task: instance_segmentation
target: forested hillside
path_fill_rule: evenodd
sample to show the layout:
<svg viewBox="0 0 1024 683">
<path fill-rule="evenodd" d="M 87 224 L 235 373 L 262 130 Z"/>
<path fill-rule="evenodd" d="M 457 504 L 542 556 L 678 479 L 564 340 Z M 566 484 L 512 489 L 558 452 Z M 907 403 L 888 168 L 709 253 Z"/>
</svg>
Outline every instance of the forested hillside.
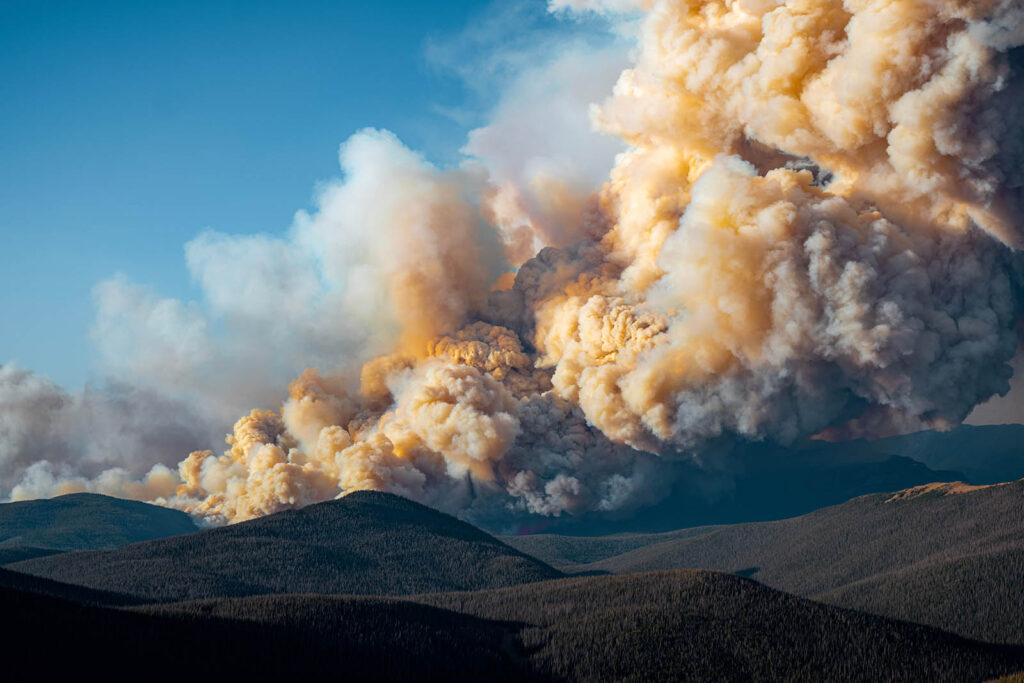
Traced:
<svg viewBox="0 0 1024 683">
<path fill-rule="evenodd" d="M 440 512 L 394 495 L 372 492 L 356 492 L 343 498 L 226 527 L 104 551 L 75 552 L 28 560 L 8 565 L 10 569 L 58 581 L 160 601 L 281 593 L 393 595 L 442 590 L 469 590 L 510 585 L 560 577 L 561 573 L 546 564 L 508 546 L 487 533 Z"/>
<path fill-rule="evenodd" d="M 1024 610 L 1020 610 L 1020 596 L 1024 594 L 1022 555 L 1024 548 L 1024 481 L 980 488 L 948 484 L 925 486 L 893 494 L 870 495 L 795 518 L 780 521 L 691 529 L 666 534 L 587 538 L 557 536 L 509 538 L 510 542 L 571 572 L 633 572 L 677 568 L 703 568 L 743 574 L 786 592 L 938 626 L 967 636 L 1009 642 L 1024 642 Z"/>
</svg>

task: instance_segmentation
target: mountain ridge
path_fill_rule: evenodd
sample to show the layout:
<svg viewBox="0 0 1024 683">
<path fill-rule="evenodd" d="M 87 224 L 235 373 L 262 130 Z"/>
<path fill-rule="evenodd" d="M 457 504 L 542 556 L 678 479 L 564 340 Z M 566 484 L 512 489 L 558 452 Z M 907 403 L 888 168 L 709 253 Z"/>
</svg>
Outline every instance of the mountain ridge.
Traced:
<svg viewBox="0 0 1024 683">
<path fill-rule="evenodd" d="M 439 590 L 484 588 L 560 577 L 564 574 L 477 528 L 441 512 L 395 495 L 359 490 L 342 498 L 228 526 L 101 551 L 81 551 L 27 560 L 7 565 L 7 569 L 101 590 L 124 592 L 147 602 L 278 593 L 393 595 Z"/>
<path fill-rule="evenodd" d="M 92 493 L 74 493 L 46 499 L 13 502 L 0 504 L 0 549 L 25 548 L 66 551 L 100 549 L 110 549 L 137 542 L 196 532 L 199 528 L 187 513 L 161 506 Z"/>
<path fill-rule="evenodd" d="M 1014 607 L 1024 593 L 1024 480 L 981 487 L 940 483 L 892 493 L 872 494 L 786 520 L 695 528 L 656 535 L 623 536 L 617 539 L 545 536 L 539 537 L 506 537 L 507 542 L 557 565 L 562 571 L 623 573 L 671 569 L 710 569 L 743 574 L 779 590 L 851 608 L 922 622 L 968 636 L 1004 642 L 1024 643 L 1024 614 Z M 967 588 L 981 581 L 991 589 L 980 597 L 984 603 L 971 605 L 963 596 L 976 594 Z M 926 583 L 943 592 L 944 602 L 914 589 L 914 581 Z M 945 585 L 936 579 L 939 574 L 945 577 Z"/>
</svg>

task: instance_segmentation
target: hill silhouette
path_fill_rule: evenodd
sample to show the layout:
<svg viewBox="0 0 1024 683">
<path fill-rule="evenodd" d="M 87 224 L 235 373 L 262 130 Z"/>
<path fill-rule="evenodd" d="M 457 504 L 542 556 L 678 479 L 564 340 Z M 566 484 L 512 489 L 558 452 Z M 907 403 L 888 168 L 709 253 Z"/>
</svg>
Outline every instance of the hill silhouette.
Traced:
<svg viewBox="0 0 1024 683">
<path fill-rule="evenodd" d="M 121 609 L 97 607 L 0 586 L 0 605 L 9 621 L 18 625 L 6 639 L 5 673 L 15 679 L 94 674 L 109 680 L 136 680 L 140 670 L 159 680 L 180 677 L 181 671 L 203 671 L 205 675 L 276 677 L 327 676 L 356 680 L 612 681 L 617 680 L 804 680 L 980 681 L 1020 671 L 1024 664 L 1024 648 L 975 642 L 933 629 L 811 602 L 727 574 L 705 571 L 670 571 L 636 575 L 562 580 L 496 590 L 425 595 L 402 599 L 311 595 L 268 595 L 160 604 Z M 53 642 L 60 643 L 60 656 L 52 656 Z M 160 668 L 172 651 L 170 667 Z"/>
<path fill-rule="evenodd" d="M 452 593 L 416 597 L 418 601 L 481 617 L 526 625 L 520 630 L 521 644 L 538 669 L 559 679 L 585 681 L 649 680 L 922 680 L 983 680 L 996 674 L 990 656 L 1012 672 L 1024 648 L 995 646 L 967 640 L 939 630 L 830 606 L 792 596 L 734 575 L 705 571 L 671 571 L 620 576 L 581 577 L 472 593 Z"/>
<path fill-rule="evenodd" d="M 986 680 L 1024 670 L 1024 647 L 971 640 L 940 629 L 844 608 L 844 604 L 919 621 L 1012 643 L 1020 618 L 1024 482 L 986 488 L 944 484 L 860 498 L 792 520 L 591 539 L 552 536 L 516 542 L 558 552 L 557 560 L 601 559 L 563 566 L 572 570 L 635 571 L 656 563 L 703 562 L 755 577 L 756 581 L 716 571 L 680 570 L 565 578 L 559 571 L 452 517 L 390 494 L 367 492 L 241 524 L 102 551 L 71 552 L 25 560 L 0 571 L 0 607 L 18 630 L 7 644 L 19 656 L 5 670 L 14 676 L 136 672 L 174 651 L 176 666 L 235 675 L 345 675 L 360 680 L 484 678 L 491 680 L 593 681 L 689 679 L 708 680 Z M 835 603 L 824 604 L 781 592 L 759 581 Z M 51 657 L 52 642 L 68 643 L 60 657 Z M 118 653 L 113 663 L 96 657 L 97 652 Z"/>
<path fill-rule="evenodd" d="M 1024 623 L 1020 600 L 1024 593 L 1024 544 L 1018 541 L 1015 547 L 949 559 L 939 559 L 918 563 L 906 569 L 870 577 L 817 595 L 816 599 L 865 611 L 928 624 L 990 642 L 1024 644 Z"/>
<path fill-rule="evenodd" d="M 0 566 L 12 563 L 65 552 L 65 550 L 45 548 L 41 548 L 30 546 L 12 546 L 10 547 L 0 547 Z"/>
<path fill-rule="evenodd" d="M 32 593 L 37 595 L 51 597 L 85 605 L 120 606 L 139 604 L 139 600 L 116 592 L 101 591 L 64 583 L 0 568 L 0 591 L 8 591 Z"/>
<path fill-rule="evenodd" d="M 245 619 L 245 602 L 235 610 L 237 618 L 217 616 L 213 605 L 197 604 L 190 613 L 158 614 L 84 604 L 0 585 L 0 608 L 13 627 L 4 636 L 4 674 L 6 680 L 52 680 L 90 676 L 109 681 L 138 681 L 141 675 L 150 680 L 179 680 L 185 671 L 236 680 L 245 675 L 261 681 L 271 675 L 287 679 L 314 675 L 353 681 L 428 680 L 458 680 L 465 676 L 496 682 L 546 679 L 530 670 L 505 647 L 512 635 L 504 625 L 430 606 L 401 601 L 370 598 L 289 597 L 282 600 L 276 611 L 260 607 L 260 619 Z M 978 657 L 981 666 L 1000 665 L 1001 657 Z"/>
<path fill-rule="evenodd" d="M 14 560 L 18 553 L 29 554 L 52 550 L 110 549 L 137 542 L 196 532 L 198 528 L 190 516 L 182 512 L 155 505 L 88 493 L 78 493 L 53 498 L 0 504 L 0 563 L 5 564 Z"/>
<path fill-rule="evenodd" d="M 368 680 L 608 681 L 631 680 L 796 680 L 984 681 L 1024 668 L 1024 648 L 971 641 L 935 629 L 811 602 L 732 575 L 703 571 L 672 571 L 646 574 L 565 579 L 491 590 L 433 594 L 400 598 L 306 595 L 267 595 L 148 605 L 121 609 L 102 608 L 0 586 L 0 608 L 18 628 L 4 641 L 13 655 L 5 661 L 5 673 L 16 678 L 95 674 L 114 680 L 137 678 L 139 670 L 159 679 L 201 670 L 207 675 L 326 676 Z M 172 667 L 153 669 L 173 652 Z M 53 642 L 61 643 L 60 657 L 52 656 Z"/>
<path fill-rule="evenodd" d="M 926 431 L 880 439 L 870 442 L 860 441 L 850 442 L 849 448 L 869 448 L 874 451 L 909 457 L 934 469 L 963 471 L 966 481 L 975 484 L 992 484 L 1024 478 L 1024 460 L 1021 456 L 1020 445 L 1024 440 L 1024 425 L 1016 424 L 978 426 L 962 425 L 948 432 Z"/>
<path fill-rule="evenodd" d="M 778 521 L 698 528 L 664 534 L 630 535 L 592 539 L 556 536 L 507 538 L 511 543 L 570 572 L 633 572 L 680 568 L 701 568 L 740 573 L 780 590 L 849 607 L 933 625 L 972 637 L 1002 642 L 1024 643 L 1024 612 L 1019 607 L 1024 588 L 1024 481 L 982 488 L 945 484 L 919 487 L 895 494 L 871 494 L 799 517 Z"/>
<path fill-rule="evenodd" d="M 560 577 L 561 573 L 544 563 L 514 549 L 490 535 L 451 516 L 394 495 L 361 490 L 339 499 L 234 525 L 176 537 L 135 544 L 113 550 L 66 553 L 9 564 L 9 569 L 75 585 L 128 594 L 147 601 L 176 601 L 202 598 L 282 593 L 393 595 L 446 590 L 470 590 L 504 586 Z"/>
</svg>

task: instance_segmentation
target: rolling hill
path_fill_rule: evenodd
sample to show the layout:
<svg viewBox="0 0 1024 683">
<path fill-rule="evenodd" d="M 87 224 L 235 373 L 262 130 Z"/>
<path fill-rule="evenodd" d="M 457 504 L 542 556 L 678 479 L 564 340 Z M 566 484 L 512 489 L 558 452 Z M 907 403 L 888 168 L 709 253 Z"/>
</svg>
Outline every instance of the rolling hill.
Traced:
<svg viewBox="0 0 1024 683">
<path fill-rule="evenodd" d="M 429 604 L 488 619 L 520 624 L 521 646 L 540 670 L 563 680 L 593 681 L 650 680 L 890 680 L 983 680 L 994 675 L 990 655 L 1012 672 L 1024 648 L 995 646 L 962 639 L 939 630 L 829 606 L 792 596 L 737 576 L 707 571 L 672 571 L 621 576 L 582 577 L 472 593 L 450 593 L 414 598 Z"/>
<path fill-rule="evenodd" d="M 422 595 L 404 599 L 344 596 L 270 595 L 161 604 L 122 609 L 100 608 L 0 586 L 0 609 L 18 627 L 6 640 L 5 674 L 18 678 L 92 674 L 111 680 L 137 680 L 140 670 L 157 679 L 179 677 L 182 671 L 202 671 L 204 675 L 276 677 L 323 676 L 353 680 L 617 681 L 622 680 L 809 680 L 982 681 L 1024 668 L 1024 649 L 967 640 L 935 629 L 836 608 L 793 597 L 736 576 L 702 571 L 676 571 L 637 575 L 565 579 L 493 590 Z M 60 657 L 53 657 L 53 643 L 60 643 Z"/>
<path fill-rule="evenodd" d="M 95 590 L 80 586 L 58 582 L 47 579 L 0 568 L 0 591 L 26 592 L 60 599 L 85 605 L 114 606 L 121 606 L 139 604 L 138 600 L 119 593 Z"/>
<path fill-rule="evenodd" d="M 938 626 L 947 630 L 991 642 L 1024 643 L 1024 621 L 1022 603 L 1024 596 L 1024 543 L 1018 543 L 1017 547 L 948 559 L 940 559 L 918 564 L 903 570 L 870 577 L 814 596 L 818 600 L 874 613 Z"/>
<path fill-rule="evenodd" d="M 894 494 L 869 495 L 799 517 L 778 521 L 689 529 L 673 533 L 589 538 L 548 536 L 507 538 L 508 542 L 569 572 L 608 572 L 621 573 L 682 568 L 704 568 L 739 573 L 780 590 L 849 607 L 934 625 L 971 637 L 1001 642 L 1024 643 L 1024 611 L 1019 608 L 1024 589 L 1024 481 L 986 487 L 940 484 L 918 487 Z"/>
<path fill-rule="evenodd" d="M 504 586 L 561 577 L 561 573 L 544 563 L 514 549 L 477 528 L 425 506 L 388 494 L 360 491 L 343 498 L 226 527 L 126 546 L 115 550 L 66 553 L 9 564 L 9 569 L 66 583 L 129 594 L 145 601 L 175 601 L 203 598 L 282 593 L 393 595 L 446 590 L 470 590 Z"/>
<path fill-rule="evenodd" d="M 127 544 L 195 532 L 198 528 L 190 516 L 182 512 L 159 506 L 89 493 L 78 493 L 47 499 L 0 504 L 0 563 L 5 564 L 14 560 L 19 554 L 37 555 L 56 550 L 61 551 L 116 548 Z"/>
<path fill-rule="evenodd" d="M 5 670 L 22 676 L 95 672 L 109 677 L 140 670 L 174 651 L 175 666 L 234 675 L 345 675 L 360 680 L 486 678 L 490 680 L 591 681 L 636 680 L 986 680 L 1024 670 L 1024 650 L 1021 632 L 1020 596 L 1024 590 L 1024 482 L 989 487 L 937 484 L 884 495 L 870 495 L 790 520 L 594 538 L 543 536 L 508 539 L 568 570 L 630 574 L 571 577 L 457 519 L 396 496 L 369 492 L 232 526 L 134 544 L 111 550 L 69 552 L 21 561 L 0 570 L 0 610 L 19 627 L 9 650 L 19 654 Z M 647 572 L 653 566 L 716 566 L 724 572 L 687 569 Z M 67 643 L 60 658 L 49 656 L 53 642 Z M 778 589 L 826 601 L 824 605 Z M 108 662 L 96 652 L 117 653 Z"/>
<path fill-rule="evenodd" d="M 64 550 L 45 548 L 41 548 L 30 546 L 12 546 L 8 547 L 0 547 L 0 566 L 39 557 L 43 557 L 64 552 Z"/>
<path fill-rule="evenodd" d="M 0 608 L 13 627 L 4 635 L 4 680 L 77 680 L 86 675 L 105 681 L 176 680 L 198 673 L 233 680 L 319 676 L 332 680 L 372 681 L 407 680 L 459 680 L 462 676 L 491 681 L 541 680 L 506 650 L 505 645 L 513 636 L 504 625 L 434 607 L 393 600 L 367 598 L 287 597 L 278 604 L 279 610 L 261 609 L 261 619 L 245 619 L 246 602 L 237 607 L 237 618 L 218 616 L 210 604 L 196 604 L 190 613 L 158 614 L 80 604 L 59 598 L 0 586 Z M 1002 656 L 976 658 L 981 667 L 1001 666 Z"/>
</svg>

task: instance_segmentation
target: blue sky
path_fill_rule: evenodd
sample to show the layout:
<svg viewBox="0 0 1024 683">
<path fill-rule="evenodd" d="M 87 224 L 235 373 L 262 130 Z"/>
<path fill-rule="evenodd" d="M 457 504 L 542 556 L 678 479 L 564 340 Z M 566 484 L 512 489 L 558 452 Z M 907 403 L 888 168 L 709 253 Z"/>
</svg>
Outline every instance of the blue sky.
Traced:
<svg viewBox="0 0 1024 683">
<path fill-rule="evenodd" d="M 92 286 L 117 273 L 151 286 L 162 295 L 189 300 L 198 294 L 183 264 L 183 244 L 208 227 L 224 233 L 279 233 L 288 227 L 296 210 L 308 207 L 318 182 L 338 176 L 337 146 L 360 127 L 386 127 L 436 163 L 453 163 L 468 131 L 493 107 L 500 83 L 517 64 L 503 58 L 502 45 L 518 46 L 567 29 L 543 13 L 543 1 L 518 5 L 515 11 L 475 0 L 442 2 L 59 2 L 43 0 L 0 0 L 0 314 L 5 323 L 0 339 L 0 362 L 14 361 L 74 388 L 90 377 L 89 329 L 93 318 Z"/>
</svg>

